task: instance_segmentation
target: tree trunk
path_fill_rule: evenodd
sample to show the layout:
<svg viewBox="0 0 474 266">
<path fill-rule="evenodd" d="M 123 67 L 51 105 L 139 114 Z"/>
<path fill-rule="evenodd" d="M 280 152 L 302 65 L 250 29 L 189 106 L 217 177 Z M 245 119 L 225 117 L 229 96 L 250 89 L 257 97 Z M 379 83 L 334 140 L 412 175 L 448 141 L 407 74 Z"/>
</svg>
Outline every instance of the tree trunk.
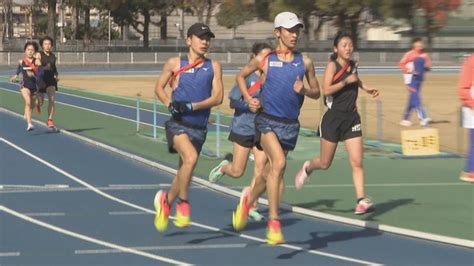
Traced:
<svg viewBox="0 0 474 266">
<path fill-rule="evenodd" d="M 34 34 L 33 19 L 33 8 L 32 6 L 30 10 L 29 8 L 28 20 L 29 30 L 29 35 L 30 39 L 33 39 Z"/>
<path fill-rule="evenodd" d="M 75 6 L 73 6 L 71 11 L 72 17 L 72 21 L 71 25 L 72 31 L 72 36 L 71 36 L 73 40 L 77 40 L 78 38 L 78 28 L 79 22 L 78 24 L 79 18 L 79 9 Z"/>
<path fill-rule="evenodd" d="M 203 13 L 204 9 L 200 8 L 198 8 L 197 10 L 196 8 L 196 13 L 198 21 L 198 22 L 203 23 L 203 18 L 204 14 Z"/>
<path fill-rule="evenodd" d="M 160 25 L 160 39 L 162 40 L 166 40 L 167 38 L 167 16 L 166 12 L 162 12 L 161 16 Z"/>
<path fill-rule="evenodd" d="M 145 9 L 143 12 L 144 19 L 143 28 L 143 47 L 147 48 L 148 46 L 149 48 L 149 31 L 150 17 L 150 13 L 148 9 Z"/>
<path fill-rule="evenodd" d="M 233 27 L 231 33 L 232 33 L 231 38 L 234 39 L 236 38 L 236 31 L 237 27 Z"/>
<path fill-rule="evenodd" d="M 130 24 L 126 23 L 121 27 L 123 27 L 122 34 L 122 40 L 124 41 L 128 41 L 129 35 L 130 30 L 129 25 Z"/>
<path fill-rule="evenodd" d="M 434 21 L 431 13 L 427 11 L 426 10 L 425 21 L 425 28 L 427 40 L 427 47 L 430 48 L 432 47 L 433 31 L 432 27 Z"/>
<path fill-rule="evenodd" d="M 56 39 L 56 7 L 57 1 L 55 0 L 48 0 L 48 16 L 47 31 L 47 35 L 54 39 Z"/>
<path fill-rule="evenodd" d="M 13 28 L 14 30 L 13 23 L 13 19 L 12 4 L 12 0 L 6 0 L 6 12 L 5 10 L 6 16 L 6 21 L 7 25 L 6 26 L 6 36 L 4 36 L 8 39 L 10 39 L 13 37 L 14 33 Z"/>
<path fill-rule="evenodd" d="M 352 35 L 353 39 L 353 45 L 354 49 L 356 49 L 358 48 L 359 34 L 358 28 L 359 20 L 359 15 L 354 15 L 356 16 L 351 17 L 350 22 L 350 31 Z"/>
<path fill-rule="evenodd" d="M 313 30 L 314 39 L 317 40 L 319 40 L 319 37 L 321 30 L 322 27 L 326 21 L 321 17 L 317 17 L 317 23 Z"/>
<path fill-rule="evenodd" d="M 207 10 L 206 17 L 206 24 L 209 25 L 210 25 L 211 17 L 212 19 L 213 4 L 213 0 L 208 0 Z"/>
<path fill-rule="evenodd" d="M 415 37 L 417 33 L 415 17 L 416 13 L 416 7 L 414 3 L 409 10 L 409 23 L 411 28 L 410 30 L 410 34 L 413 39 Z"/>
<path fill-rule="evenodd" d="M 88 6 L 87 5 L 84 9 L 84 39 L 85 43 L 89 43 L 90 39 L 90 10 Z"/>
</svg>

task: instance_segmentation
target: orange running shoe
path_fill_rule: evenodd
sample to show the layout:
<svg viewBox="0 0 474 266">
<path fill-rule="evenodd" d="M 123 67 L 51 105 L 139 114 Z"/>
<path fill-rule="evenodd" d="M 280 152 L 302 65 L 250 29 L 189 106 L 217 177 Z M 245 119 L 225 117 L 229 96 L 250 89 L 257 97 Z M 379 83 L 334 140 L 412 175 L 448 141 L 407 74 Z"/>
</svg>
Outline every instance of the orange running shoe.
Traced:
<svg viewBox="0 0 474 266">
<path fill-rule="evenodd" d="M 188 202 L 181 202 L 177 204 L 176 208 L 176 212 L 175 216 L 174 221 L 175 226 L 182 228 L 182 227 L 186 227 L 190 226 L 191 221 L 190 218 L 190 206 Z"/>
<path fill-rule="evenodd" d="M 267 239 L 267 243 L 270 245 L 276 245 L 285 243 L 281 229 L 281 225 L 280 221 L 276 219 L 273 219 L 268 221 L 267 226 L 267 233 L 266 235 Z"/>
<path fill-rule="evenodd" d="M 55 128 L 55 125 L 53 119 L 48 119 L 47 122 L 47 127 L 50 128 Z"/>
</svg>

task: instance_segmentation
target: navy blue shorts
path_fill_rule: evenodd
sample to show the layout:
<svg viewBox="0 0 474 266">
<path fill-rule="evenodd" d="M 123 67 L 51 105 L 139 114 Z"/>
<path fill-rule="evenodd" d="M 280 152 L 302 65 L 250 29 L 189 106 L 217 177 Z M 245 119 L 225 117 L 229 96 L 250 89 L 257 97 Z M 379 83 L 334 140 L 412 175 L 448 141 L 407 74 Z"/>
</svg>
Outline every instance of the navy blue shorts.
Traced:
<svg viewBox="0 0 474 266">
<path fill-rule="evenodd" d="M 255 119 L 255 124 L 256 130 L 255 143 L 256 147 L 261 150 L 260 142 L 261 134 L 265 134 L 269 132 L 273 132 L 277 137 L 283 150 L 288 151 L 294 150 L 296 145 L 300 127 L 299 121 L 296 119 L 287 119 L 275 117 L 265 113 L 259 113 Z"/>
<path fill-rule="evenodd" d="M 199 155 L 201 151 L 204 143 L 206 139 L 207 133 L 207 128 L 193 125 L 186 124 L 180 121 L 178 121 L 171 119 L 165 122 L 165 126 L 166 136 L 168 144 L 168 149 L 170 153 L 177 153 L 177 151 L 173 148 L 174 144 L 173 140 L 176 135 L 184 134 L 188 135 L 189 139 Z"/>
</svg>

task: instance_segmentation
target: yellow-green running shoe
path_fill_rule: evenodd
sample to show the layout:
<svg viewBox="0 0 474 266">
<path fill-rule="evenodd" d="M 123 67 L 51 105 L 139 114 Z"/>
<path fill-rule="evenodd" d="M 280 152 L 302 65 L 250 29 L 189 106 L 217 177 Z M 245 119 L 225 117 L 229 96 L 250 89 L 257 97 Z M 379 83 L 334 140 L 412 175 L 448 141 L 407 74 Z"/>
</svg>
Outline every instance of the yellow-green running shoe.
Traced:
<svg viewBox="0 0 474 266">
<path fill-rule="evenodd" d="M 249 209 L 247 205 L 247 198 L 245 195 L 242 200 L 239 203 L 236 210 L 233 212 L 232 223 L 234 230 L 239 231 L 243 229 L 246 225 L 249 211 Z"/>
<path fill-rule="evenodd" d="M 190 218 L 190 206 L 188 202 L 182 202 L 177 204 L 175 217 L 173 223 L 174 221 L 175 226 L 182 228 L 182 227 L 186 227 L 190 226 L 191 221 Z"/>
<path fill-rule="evenodd" d="M 271 245 L 275 245 L 282 244 L 285 242 L 281 230 L 281 224 L 279 220 L 275 219 L 271 220 L 269 220 L 267 224 L 267 233 L 266 235 L 267 239 L 266 239 L 268 244 Z"/>
<path fill-rule="evenodd" d="M 167 229 L 170 210 L 170 207 L 166 200 L 167 196 L 167 192 L 161 190 L 156 193 L 154 200 L 154 205 L 156 212 L 155 218 L 154 220 L 154 224 L 157 230 L 161 232 L 165 231 Z"/>
</svg>

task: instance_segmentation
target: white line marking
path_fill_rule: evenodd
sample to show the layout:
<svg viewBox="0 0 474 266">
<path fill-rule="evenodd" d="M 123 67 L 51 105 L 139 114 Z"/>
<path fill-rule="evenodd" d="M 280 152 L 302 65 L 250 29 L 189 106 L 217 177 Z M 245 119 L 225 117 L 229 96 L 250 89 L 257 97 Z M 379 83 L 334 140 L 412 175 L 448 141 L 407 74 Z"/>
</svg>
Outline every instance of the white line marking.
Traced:
<svg viewBox="0 0 474 266">
<path fill-rule="evenodd" d="M 146 251 L 172 250 L 192 250 L 207 249 L 205 250 L 214 249 L 228 249 L 245 248 L 249 246 L 248 244 L 217 244 L 213 245 L 187 245 L 165 246 L 152 246 L 134 247 L 130 247 L 137 250 Z M 113 249 L 86 249 L 84 250 L 75 250 L 75 254 L 82 254 L 80 255 L 89 254 L 102 254 L 119 253 L 123 253 L 119 250 Z"/>
<path fill-rule="evenodd" d="M 29 185 L 7 184 L 2 184 L 4 185 L 0 185 L 0 189 L 7 189 L 24 188 L 29 189 L 29 188 L 33 189 L 42 188 L 48 189 L 49 188 L 55 189 L 53 188 L 68 188 L 69 186 L 70 185 L 54 184 L 36 185 Z"/>
<path fill-rule="evenodd" d="M 117 106 L 124 107 L 131 109 L 136 110 L 136 107 L 134 106 L 123 104 L 116 103 L 108 101 L 91 98 L 84 96 L 68 93 L 62 92 L 58 92 L 58 94 L 68 95 L 67 96 L 80 98 L 93 101 L 109 104 Z M 151 110 L 144 108 L 140 108 L 140 111 L 148 112 L 153 114 L 153 110 Z M 163 115 L 168 117 L 172 116 L 168 113 L 161 112 L 157 111 L 157 114 Z M 122 98 L 120 99 L 128 100 L 132 102 L 135 100 L 131 98 Z M 103 94 L 99 94 L 99 96 L 106 97 L 111 97 L 111 96 Z M 145 103 L 152 104 L 153 104 L 153 102 L 147 102 Z M 163 105 L 158 105 L 164 107 L 166 107 Z"/>
<path fill-rule="evenodd" d="M 0 252 L 0 257 L 14 257 L 19 256 L 22 254 L 19 252 L 2 252 L 1 254 Z"/>
<path fill-rule="evenodd" d="M 376 184 L 365 184 L 366 187 L 408 187 L 439 186 L 468 186 L 472 184 L 457 182 L 458 183 L 451 182 L 447 182 L 445 183 L 398 183 Z M 347 187 L 351 187 L 351 188 L 355 185 L 351 184 L 320 184 L 322 185 L 314 184 L 309 184 L 302 187 L 305 188 L 330 188 Z M 293 185 L 287 185 L 286 188 L 295 188 L 295 186 Z"/>
<path fill-rule="evenodd" d="M 0 186 L 0 194 L 25 193 L 48 192 L 75 192 L 90 191 L 90 189 L 85 187 L 69 187 L 68 185 L 48 186 L 21 185 L 15 185 L 13 186 L 7 185 L 4 187 Z M 168 184 L 110 184 L 109 186 L 103 187 L 96 187 L 97 189 L 105 191 L 135 190 L 154 190 L 162 188 L 168 188 L 172 185 Z M 205 189 L 205 187 L 201 185 L 191 185 L 189 189 Z"/>
<path fill-rule="evenodd" d="M 62 216 L 66 216 L 66 213 L 62 212 L 52 212 L 48 213 L 25 213 L 23 214 L 32 217 L 41 217 Z"/>
<path fill-rule="evenodd" d="M 100 195 L 111 200 L 136 209 L 153 214 L 155 214 L 155 210 L 148 209 L 121 199 L 108 194 L 100 190 L 86 182 L 78 178 L 56 166 L 31 153 L 26 150 L 7 140 L 1 137 L 0 140 L 21 152 L 67 177 L 88 188 Z M 372 262 L 339 255 L 324 252 L 313 250 L 308 250 L 301 247 L 287 244 L 283 245 L 280 245 L 280 247 L 285 247 L 289 249 L 305 251 L 309 253 L 346 261 L 362 264 L 377 264 Z M 267 240 L 247 235 L 233 232 L 225 230 L 215 227 L 195 222 L 191 222 L 191 225 L 205 229 L 215 232 L 221 232 L 246 239 L 253 240 L 257 242 L 265 243 Z M 171 220 L 175 217 L 170 216 Z"/>
<path fill-rule="evenodd" d="M 109 187 L 114 188 L 127 188 L 131 189 L 136 188 L 142 189 L 140 188 L 158 188 L 171 187 L 171 184 L 109 184 Z"/>
<path fill-rule="evenodd" d="M 56 100 L 56 103 L 71 107 L 76 108 L 82 110 L 89 111 L 95 113 L 96 113 L 107 116 L 116 118 L 130 122 L 136 123 L 136 120 L 131 119 L 115 115 L 87 108 L 67 103 L 66 103 Z M 19 92 L 3 88 L 0 87 L 0 90 L 3 90 L 8 92 L 19 93 Z M 149 126 L 153 126 L 153 124 L 147 123 L 142 121 L 139 123 L 145 125 Z M 164 127 L 160 126 L 157 125 L 157 128 L 164 129 Z"/>
<path fill-rule="evenodd" d="M 122 107 L 125 107 L 136 111 L 136 107 L 134 106 L 116 103 L 108 101 L 91 98 L 84 96 L 77 95 L 63 92 L 58 92 L 58 94 L 61 94 L 66 95 L 71 97 L 75 97 L 89 100 L 104 103 Z M 155 113 L 169 117 L 171 117 L 172 116 L 168 113 L 160 112 L 158 111 Z M 148 112 L 149 113 L 153 113 L 153 110 L 148 109 L 144 108 L 140 108 L 140 111 Z M 222 124 L 219 125 L 222 127 L 230 128 L 230 126 Z M 103 96 L 104 97 L 111 97 L 110 95 L 102 94 L 98 94 Z M 132 99 L 126 98 L 121 98 L 131 101 L 135 101 Z M 145 103 L 152 104 L 153 104 L 153 102 L 147 102 Z M 210 124 L 214 125 L 218 125 L 215 123 L 210 123 Z M 164 107 L 166 107 L 163 105 L 158 105 Z"/>
<path fill-rule="evenodd" d="M 109 212 L 109 215 L 149 215 L 151 214 L 146 212 L 140 211 L 112 211 L 114 212 Z"/>
<path fill-rule="evenodd" d="M 57 100 L 56 99 L 56 103 L 72 107 L 105 115 L 129 121 L 136 123 L 136 120 L 130 119 L 123 117 L 104 112 L 91 109 L 72 104 L 67 103 Z M 126 107 L 130 109 L 136 110 L 136 107 L 131 106 L 127 105 L 110 102 L 108 101 L 95 99 L 83 96 L 76 95 L 62 92 L 58 92 L 58 94 L 63 94 L 68 96 L 80 98 L 98 102 L 106 103 L 109 104 L 124 107 Z M 6 91 L 10 92 L 19 93 L 19 92 L 4 88 L 0 87 L 0 89 Z M 153 111 L 148 109 L 140 108 L 140 111 L 149 112 L 149 113 L 153 113 Z M 157 114 L 164 115 L 170 117 L 171 115 L 166 113 L 160 112 L 157 111 Z M 144 122 L 140 122 L 140 124 L 148 125 L 149 126 L 153 126 L 153 124 Z M 220 124 L 221 127 L 230 128 L 230 126 L 224 124 Z M 164 129 L 164 127 L 160 126 L 157 125 L 157 128 Z M 217 126 L 217 124 L 215 123 L 211 123 L 209 124 Z M 102 95 L 106 97 L 108 96 L 106 95 Z"/>
<path fill-rule="evenodd" d="M 474 248 L 474 241 L 465 239 L 445 236 L 413 230 L 366 221 L 344 217 L 299 207 L 295 207 L 289 204 L 281 203 L 280 208 L 298 214 L 306 215 L 315 218 L 346 224 L 363 228 L 369 228 L 413 238 L 423 239 L 471 248 Z M 62 129 L 62 133 L 85 143 L 96 146 L 110 152 L 131 160 L 142 163 L 147 166 L 153 167 L 159 170 L 167 172 L 172 175 L 176 175 L 177 170 L 159 163 L 105 144 L 74 133 Z M 213 183 L 199 177 L 193 176 L 193 183 L 203 186 L 210 190 L 235 197 L 240 198 L 241 192 Z M 22 119 L 22 115 L 0 107 L 0 111 Z M 268 200 L 264 198 L 259 198 L 258 203 L 268 206 Z M 39 125 L 44 127 L 43 122 Z"/>
<path fill-rule="evenodd" d="M 191 265 L 184 262 L 161 256 L 126 247 L 109 242 L 104 241 L 84 235 L 55 226 L 30 217 L 20 213 L 5 206 L 0 205 L 0 210 L 5 212 L 16 217 L 29 222 L 49 229 L 63 234 L 99 245 L 118 250 L 122 252 L 129 253 L 141 256 L 160 261 L 172 264 L 182 264 Z"/>
</svg>

